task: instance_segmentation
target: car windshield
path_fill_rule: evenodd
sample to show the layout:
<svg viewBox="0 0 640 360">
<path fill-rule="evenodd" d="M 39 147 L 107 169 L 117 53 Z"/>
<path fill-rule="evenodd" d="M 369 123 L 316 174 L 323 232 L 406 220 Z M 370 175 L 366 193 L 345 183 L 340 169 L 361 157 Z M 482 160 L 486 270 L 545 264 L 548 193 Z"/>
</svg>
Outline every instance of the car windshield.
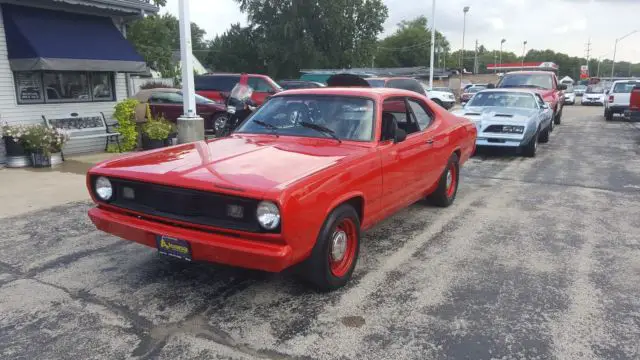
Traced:
<svg viewBox="0 0 640 360">
<path fill-rule="evenodd" d="M 466 92 L 469 93 L 476 93 L 480 91 L 486 89 L 483 87 L 474 87 L 467 89 Z"/>
<path fill-rule="evenodd" d="M 370 99 L 349 96 L 319 95 L 293 95 L 289 96 L 278 96 L 269 100 L 239 127 L 236 133 L 272 134 L 277 135 L 330 138 L 334 136 L 341 140 L 362 141 L 371 141 L 373 137 L 374 121 L 374 102 Z"/>
<path fill-rule="evenodd" d="M 372 87 L 384 87 L 385 85 L 385 80 L 375 79 L 365 79 L 371 86 Z"/>
<path fill-rule="evenodd" d="M 197 94 L 195 94 L 195 97 L 196 103 L 201 104 L 215 104 L 216 102 L 212 100 Z"/>
<path fill-rule="evenodd" d="M 632 82 L 626 82 L 624 83 L 619 83 L 615 84 L 613 91 L 613 93 L 631 93 L 631 92 L 635 86 L 640 85 L 640 83 Z"/>
<path fill-rule="evenodd" d="M 499 83 L 498 87 L 505 88 L 521 87 L 525 88 L 529 88 L 552 89 L 553 87 L 552 76 L 547 74 L 506 74 Z"/>
<path fill-rule="evenodd" d="M 469 103 L 468 106 L 474 107 L 506 107 L 519 108 L 534 109 L 538 107 L 536 100 L 532 94 L 509 92 L 498 92 L 491 91 L 487 92 L 483 92 L 477 93 Z"/>
<path fill-rule="evenodd" d="M 567 87 L 565 91 L 563 92 L 568 93 L 573 93 L 574 91 L 574 87 L 571 85 L 567 85 Z"/>
<path fill-rule="evenodd" d="M 593 94 L 603 94 L 604 92 L 604 88 L 600 86 L 590 86 L 586 88 L 586 93 Z"/>
</svg>

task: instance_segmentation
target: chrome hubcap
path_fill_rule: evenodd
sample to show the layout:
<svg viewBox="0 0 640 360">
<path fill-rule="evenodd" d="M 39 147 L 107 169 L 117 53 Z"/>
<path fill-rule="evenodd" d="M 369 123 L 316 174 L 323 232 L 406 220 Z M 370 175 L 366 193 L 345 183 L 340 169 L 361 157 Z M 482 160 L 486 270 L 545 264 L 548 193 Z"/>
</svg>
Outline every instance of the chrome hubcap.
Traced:
<svg viewBox="0 0 640 360">
<path fill-rule="evenodd" d="M 223 128 L 227 120 L 227 118 L 223 116 L 224 117 L 220 117 L 217 119 L 216 120 L 214 124 L 215 130 L 219 130 Z"/>
<path fill-rule="evenodd" d="M 332 239 L 331 256 L 332 260 L 336 262 L 341 261 L 344 257 L 346 252 L 347 244 L 347 233 L 341 230 L 337 230 L 333 235 Z"/>
<path fill-rule="evenodd" d="M 446 178 L 446 187 L 447 189 L 450 188 L 453 180 L 453 178 L 452 174 L 450 170 L 448 170 Z"/>
</svg>

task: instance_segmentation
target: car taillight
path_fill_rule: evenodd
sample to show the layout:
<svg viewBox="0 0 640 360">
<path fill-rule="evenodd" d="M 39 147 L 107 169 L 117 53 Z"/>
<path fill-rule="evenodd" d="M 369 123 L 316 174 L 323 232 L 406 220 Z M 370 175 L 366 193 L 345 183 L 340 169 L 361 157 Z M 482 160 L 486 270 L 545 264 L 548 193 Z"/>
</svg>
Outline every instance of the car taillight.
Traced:
<svg viewBox="0 0 640 360">
<path fill-rule="evenodd" d="M 613 103 L 614 101 L 614 97 L 615 96 L 611 95 L 609 97 L 609 103 Z"/>
</svg>

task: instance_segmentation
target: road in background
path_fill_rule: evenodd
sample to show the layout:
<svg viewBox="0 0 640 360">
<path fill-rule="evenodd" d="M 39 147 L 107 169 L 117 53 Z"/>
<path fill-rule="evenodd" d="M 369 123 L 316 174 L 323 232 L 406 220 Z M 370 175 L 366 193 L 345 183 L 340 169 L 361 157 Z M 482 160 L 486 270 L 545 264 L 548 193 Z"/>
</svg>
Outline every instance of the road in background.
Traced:
<svg viewBox="0 0 640 360">
<path fill-rule="evenodd" d="M 452 208 L 440 209 L 417 203 L 366 233 L 353 281 L 345 288 L 330 294 L 317 294 L 300 285 L 291 274 L 267 274 L 206 264 L 188 264 L 161 257 L 152 250 L 96 231 L 85 215 L 91 204 L 84 201 L 59 206 L 0 221 L 0 358 L 43 358 L 276 359 L 488 359 L 492 358 L 561 359 L 636 359 L 640 357 L 640 232 L 640 130 L 634 124 L 604 121 L 601 107 L 565 107 L 563 123 L 554 130 L 549 144 L 541 144 L 536 159 L 482 152 L 464 167 L 458 198 Z"/>
</svg>

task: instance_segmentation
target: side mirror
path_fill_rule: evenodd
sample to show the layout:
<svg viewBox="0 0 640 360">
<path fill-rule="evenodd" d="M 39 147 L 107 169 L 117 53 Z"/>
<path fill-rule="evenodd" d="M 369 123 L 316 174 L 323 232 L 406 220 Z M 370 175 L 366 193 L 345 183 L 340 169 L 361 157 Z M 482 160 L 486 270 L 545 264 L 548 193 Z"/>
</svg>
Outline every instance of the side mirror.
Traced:
<svg viewBox="0 0 640 360">
<path fill-rule="evenodd" d="M 545 103 L 541 105 L 541 108 L 546 110 L 549 109 L 549 106 Z"/>
<path fill-rule="evenodd" d="M 407 134 L 403 129 L 397 128 L 395 129 L 394 142 L 394 143 L 398 143 L 402 142 L 406 139 L 407 135 Z"/>
<path fill-rule="evenodd" d="M 568 87 L 564 84 L 558 84 L 557 87 L 558 90 L 566 90 L 567 88 Z"/>
</svg>

